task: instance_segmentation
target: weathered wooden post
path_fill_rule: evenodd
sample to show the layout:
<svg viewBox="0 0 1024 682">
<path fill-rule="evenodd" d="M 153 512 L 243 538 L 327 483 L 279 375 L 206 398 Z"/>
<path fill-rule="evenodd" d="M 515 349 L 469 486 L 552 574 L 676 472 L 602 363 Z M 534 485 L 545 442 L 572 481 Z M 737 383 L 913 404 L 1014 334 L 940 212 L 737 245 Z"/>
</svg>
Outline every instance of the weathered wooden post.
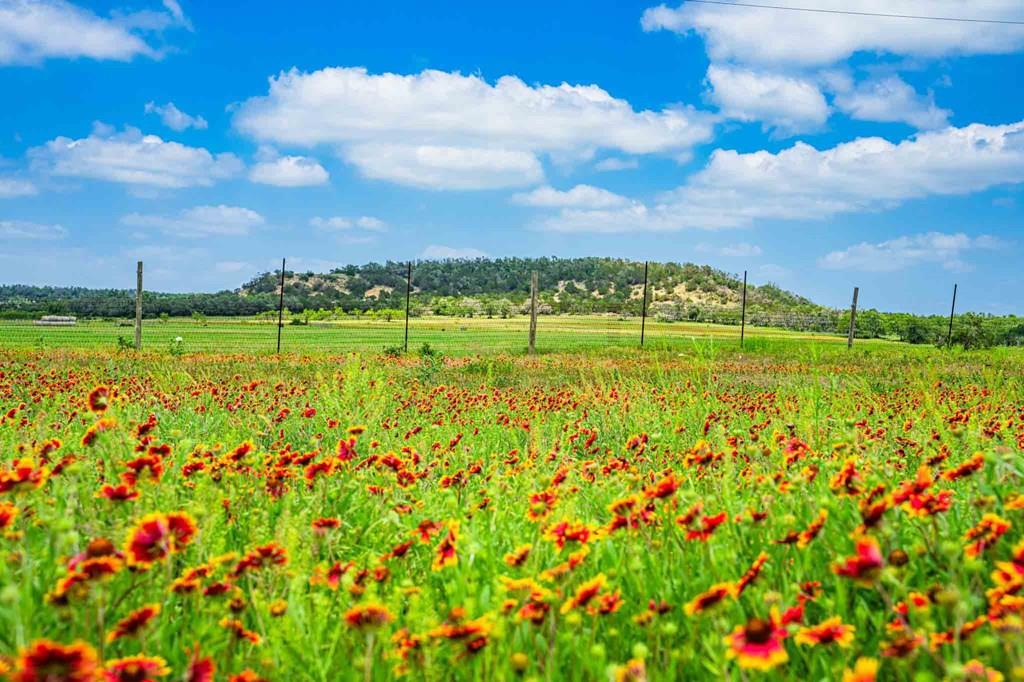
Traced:
<svg viewBox="0 0 1024 682">
<path fill-rule="evenodd" d="M 741 303 L 741 328 L 740 347 L 743 348 L 745 335 L 745 311 L 747 295 L 747 271 L 744 271 L 743 278 L 743 285 Z"/>
<path fill-rule="evenodd" d="M 955 282 L 954 286 L 951 309 L 947 338 L 947 347 L 951 346 L 952 335 L 956 301 L 957 291 L 957 285 Z"/>
<path fill-rule="evenodd" d="M 531 275 L 531 291 L 530 314 L 529 339 L 529 344 L 528 349 L 530 354 L 535 353 L 535 345 L 537 322 L 538 281 L 538 274 L 535 269 Z"/>
<path fill-rule="evenodd" d="M 135 306 L 135 333 L 134 346 L 137 351 L 141 350 L 142 340 L 142 303 L 143 281 L 143 261 L 137 261 L 137 284 Z"/>
<path fill-rule="evenodd" d="M 851 315 L 848 336 L 848 349 L 853 347 L 855 329 L 855 320 L 856 316 L 859 290 L 859 287 L 854 287 L 851 309 Z"/>
<path fill-rule="evenodd" d="M 644 343 L 648 296 L 648 267 L 649 263 L 645 260 L 644 271 L 643 298 L 642 305 L 642 322 L 641 331 L 640 346 L 643 347 Z"/>
<path fill-rule="evenodd" d="M 411 284 L 412 262 L 410 261 L 407 268 L 407 286 L 406 297 L 405 320 L 404 347 L 404 351 L 408 353 L 409 331 L 410 299 L 411 295 Z"/>
<path fill-rule="evenodd" d="M 277 334 L 277 347 L 276 351 L 279 355 L 281 347 L 281 339 L 283 324 L 283 303 L 285 280 L 285 269 L 286 261 L 283 257 L 282 262 L 280 282 L 279 303 L 279 316 Z"/>
</svg>

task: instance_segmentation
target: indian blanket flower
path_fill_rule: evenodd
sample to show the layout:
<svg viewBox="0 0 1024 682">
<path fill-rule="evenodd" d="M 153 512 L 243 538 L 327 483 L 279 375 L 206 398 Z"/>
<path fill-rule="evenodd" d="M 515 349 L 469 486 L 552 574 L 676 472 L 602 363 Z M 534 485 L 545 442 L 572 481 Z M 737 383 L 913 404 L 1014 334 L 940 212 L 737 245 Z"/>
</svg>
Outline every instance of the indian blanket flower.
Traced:
<svg viewBox="0 0 1024 682">
<path fill-rule="evenodd" d="M 69 645 L 65 645 L 48 640 L 38 640 L 22 651 L 18 657 L 16 671 L 11 679 L 15 682 L 96 682 L 99 672 L 99 659 L 94 649 L 86 643 L 79 641 Z"/>
<path fill-rule="evenodd" d="M 167 557 L 168 555 L 182 551 L 192 540 L 197 530 L 196 524 L 190 515 L 184 512 L 176 512 L 168 514 L 157 512 L 145 516 L 137 522 L 130 532 L 124 550 L 129 565 L 148 566 Z"/>
<path fill-rule="evenodd" d="M 876 682 L 879 665 L 877 659 L 866 657 L 859 657 L 852 669 L 845 669 L 843 675 L 843 682 Z"/>
<path fill-rule="evenodd" d="M 695 541 L 706 542 L 720 525 L 726 521 L 728 517 L 725 511 L 713 516 L 704 515 L 701 519 L 698 527 L 689 529 L 685 537 L 687 541 Z"/>
<path fill-rule="evenodd" d="M 606 577 L 602 572 L 591 579 L 578 586 L 573 596 L 566 600 L 561 606 L 560 611 L 563 615 L 571 610 L 585 606 L 600 593 L 606 582 Z"/>
<path fill-rule="evenodd" d="M 968 542 L 965 548 L 965 554 L 969 557 L 976 557 L 995 544 L 1011 527 L 1011 522 L 993 513 L 986 513 L 978 524 L 967 531 L 964 536 L 964 540 Z"/>
<path fill-rule="evenodd" d="M 802 549 L 807 547 L 819 534 L 827 521 L 828 515 L 828 511 L 822 508 L 818 515 L 804 531 L 800 532 L 797 542 L 797 546 Z"/>
<path fill-rule="evenodd" d="M 248 572 L 257 571 L 272 566 L 281 566 L 287 564 L 288 558 L 287 551 L 277 543 L 271 542 L 265 545 L 259 546 L 248 552 L 239 560 L 232 572 L 233 577 L 240 577 Z"/>
<path fill-rule="evenodd" d="M 106 411 L 109 407 L 111 396 L 111 391 L 109 387 L 104 385 L 100 385 L 91 390 L 87 397 L 87 405 L 89 410 L 96 414 L 100 414 Z"/>
<path fill-rule="evenodd" d="M 736 659 L 741 668 L 767 671 L 788 661 L 788 656 L 783 643 L 788 633 L 778 617 L 777 611 L 773 609 L 768 619 L 753 618 L 744 625 L 737 625 L 731 634 L 725 638 L 727 658 Z"/>
<path fill-rule="evenodd" d="M 0 493 L 15 492 L 13 493 L 26 492 L 40 488 L 46 483 L 50 475 L 50 470 L 45 466 L 37 465 L 33 459 L 28 457 L 22 457 L 14 462 L 9 469 L 0 470 Z"/>
<path fill-rule="evenodd" d="M 189 664 L 185 674 L 184 682 L 214 682 L 216 667 L 212 659 L 201 655 L 198 644 L 191 653 Z"/>
<path fill-rule="evenodd" d="M 350 627 L 358 629 L 373 629 L 384 625 L 392 621 L 393 617 L 384 605 L 373 602 L 363 604 L 358 604 L 348 609 L 344 615 L 344 619 Z"/>
<path fill-rule="evenodd" d="M 156 678 L 166 676 L 171 672 L 164 659 L 160 657 L 154 657 L 142 655 L 136 655 L 109 661 L 106 665 L 103 675 L 104 682 L 156 682 Z"/>
<path fill-rule="evenodd" d="M 732 583 L 722 582 L 714 585 L 704 592 L 699 594 L 684 606 L 684 612 L 688 615 L 700 614 L 718 604 L 727 598 L 734 595 L 736 591 L 735 587 Z"/>
<path fill-rule="evenodd" d="M 861 584 L 868 585 L 872 583 L 880 572 L 884 564 L 883 556 L 877 541 L 869 537 L 862 537 L 856 541 L 855 555 L 846 558 L 841 562 L 833 565 L 833 571 L 838 575 L 849 578 Z"/>
<path fill-rule="evenodd" d="M 11 503 L 0 501 L 0 530 L 5 530 L 11 527 L 18 516 L 19 510 L 17 506 Z"/>
<path fill-rule="evenodd" d="M 144 606 L 132 612 L 127 616 L 119 621 L 114 628 L 107 635 L 107 642 L 112 642 L 125 637 L 131 637 L 135 636 L 159 614 L 162 606 L 158 603 L 153 603 Z"/>
<path fill-rule="evenodd" d="M 521 566 L 527 559 L 532 549 L 532 545 L 527 544 L 525 545 L 521 545 L 511 552 L 504 555 L 503 560 L 508 566 L 515 567 Z"/>
<path fill-rule="evenodd" d="M 456 548 L 459 526 L 458 521 L 450 521 L 447 526 L 447 530 L 435 550 L 435 557 L 432 563 L 432 570 L 439 571 L 450 566 L 454 566 L 458 564 L 458 557 Z"/>
<path fill-rule="evenodd" d="M 260 644 L 262 640 L 259 634 L 247 629 L 239 619 L 224 618 L 218 624 L 229 631 L 239 640 L 246 640 L 255 645 Z"/>
<path fill-rule="evenodd" d="M 645 663 L 643 659 L 632 659 L 625 664 L 615 667 L 614 674 L 614 682 L 647 682 L 648 678 Z"/>
<path fill-rule="evenodd" d="M 673 495 L 680 486 L 680 482 L 676 477 L 674 472 L 670 472 L 651 485 L 644 489 L 644 496 L 649 499 L 662 499 Z"/>
<path fill-rule="evenodd" d="M 976 659 L 972 659 L 964 664 L 963 668 L 964 678 L 965 682 L 1002 682 L 1004 678 L 1003 674 L 992 668 L 987 667 L 980 661 Z"/>
<path fill-rule="evenodd" d="M 745 589 L 755 582 L 758 578 L 764 566 L 768 560 L 768 554 L 762 551 L 755 560 L 751 566 L 737 582 L 734 587 L 735 593 L 737 597 L 745 591 Z"/>
<path fill-rule="evenodd" d="M 976 452 L 969 459 L 957 466 L 943 472 L 942 478 L 948 481 L 955 481 L 971 475 L 984 468 L 985 462 L 985 458 L 984 454 L 980 452 Z"/>
<path fill-rule="evenodd" d="M 849 648 L 853 641 L 855 632 L 855 627 L 843 623 L 840 617 L 834 616 L 823 621 L 817 625 L 801 628 L 794 637 L 795 643 L 809 646 L 834 644 L 843 648 Z"/>
</svg>

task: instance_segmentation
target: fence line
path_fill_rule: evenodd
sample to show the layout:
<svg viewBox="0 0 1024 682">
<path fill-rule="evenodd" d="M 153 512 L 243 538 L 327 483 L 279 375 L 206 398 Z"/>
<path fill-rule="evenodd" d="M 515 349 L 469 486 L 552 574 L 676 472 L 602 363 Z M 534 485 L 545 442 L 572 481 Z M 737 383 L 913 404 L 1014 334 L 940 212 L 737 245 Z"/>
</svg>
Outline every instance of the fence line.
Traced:
<svg viewBox="0 0 1024 682">
<path fill-rule="evenodd" d="M 627 280 L 627 290 L 571 289 L 577 285 L 559 280 L 553 287 L 549 278 L 543 297 L 537 270 L 530 273 L 528 299 L 521 307 L 510 298 L 484 300 L 468 296 L 454 299 L 459 305 L 449 306 L 442 296 L 429 299 L 427 308 L 414 307 L 414 263 L 394 264 L 394 287 L 405 285 L 404 310 L 360 313 L 341 309 L 330 312 L 310 308 L 307 296 L 301 310 L 293 314 L 287 307 L 289 282 L 297 279 L 283 258 L 275 289 L 276 309 L 247 317 L 210 318 L 193 309 L 190 318 L 146 315 L 146 293 L 143 286 L 143 262 L 138 261 L 133 323 L 134 344 L 118 333 L 122 325 L 117 320 L 47 316 L 37 320 L 0 319 L 0 347 L 77 347 L 110 343 L 120 348 L 165 347 L 181 350 L 301 352 L 368 349 L 408 353 L 413 340 L 424 348 L 438 347 L 456 352 L 495 349 L 512 351 L 565 350 L 615 345 L 663 348 L 701 336 L 725 340 L 738 338 L 740 347 L 747 347 L 747 327 L 757 328 L 761 337 L 846 340 L 849 348 L 862 339 L 877 338 L 938 345 L 1024 345 L 1024 319 L 956 315 L 957 284 L 954 288 L 949 318 L 888 314 L 858 308 L 860 289 L 855 286 L 849 311 L 819 310 L 809 313 L 749 308 L 747 274 L 744 270 L 738 305 L 687 302 L 679 293 L 651 287 L 649 262 Z M 599 312 L 573 314 L 575 296 L 584 296 Z M 275 333 L 267 334 L 274 322 Z"/>
</svg>

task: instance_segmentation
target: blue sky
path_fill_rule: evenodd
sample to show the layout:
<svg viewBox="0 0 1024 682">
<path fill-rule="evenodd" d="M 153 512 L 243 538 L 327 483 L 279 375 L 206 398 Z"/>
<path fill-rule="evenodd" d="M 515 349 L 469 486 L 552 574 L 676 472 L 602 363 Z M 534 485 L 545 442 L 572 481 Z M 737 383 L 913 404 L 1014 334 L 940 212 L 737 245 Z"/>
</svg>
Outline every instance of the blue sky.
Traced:
<svg viewBox="0 0 1024 682">
<path fill-rule="evenodd" d="M 223 2 L 0 0 L 0 133 L 0 282 L 131 287 L 136 258 L 146 261 L 148 288 L 173 291 L 231 289 L 288 256 L 290 268 L 321 270 L 343 263 L 482 254 L 493 256 L 598 255 L 705 263 L 777 284 L 828 305 L 847 306 L 852 286 L 860 285 L 862 306 L 942 313 L 956 281 L 964 310 L 1024 314 L 1021 233 L 1024 172 L 1024 26 L 833 15 L 692 3 L 611 2 L 431 3 L 249 3 L 244 12 Z M 815 0 L 791 5 L 1024 21 L 1019 0 L 856 0 Z"/>
</svg>

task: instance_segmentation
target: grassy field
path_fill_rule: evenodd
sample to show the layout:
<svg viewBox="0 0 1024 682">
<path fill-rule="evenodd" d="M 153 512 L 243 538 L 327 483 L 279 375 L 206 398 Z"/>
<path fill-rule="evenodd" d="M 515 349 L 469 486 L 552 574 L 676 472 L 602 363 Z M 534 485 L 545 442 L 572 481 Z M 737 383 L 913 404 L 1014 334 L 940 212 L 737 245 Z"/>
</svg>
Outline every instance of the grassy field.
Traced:
<svg viewBox="0 0 1024 682">
<path fill-rule="evenodd" d="M 177 337 L 184 352 L 222 352 L 273 353 L 277 347 L 277 322 L 214 318 L 202 322 L 174 318 L 166 321 L 144 320 L 143 345 L 148 350 L 168 349 Z M 507 319 L 421 317 L 409 320 L 409 346 L 413 351 L 426 343 L 449 354 L 471 354 L 481 352 L 519 352 L 527 348 L 529 320 L 526 316 Z M 336 322 L 305 325 L 286 325 L 282 330 L 282 351 L 298 353 L 339 352 L 358 350 L 373 352 L 404 345 L 405 320 L 348 320 Z M 130 343 L 134 338 L 133 322 L 82 321 L 72 327 L 40 327 L 29 321 L 0 321 L 0 348 L 25 349 L 116 349 L 119 337 Z M 589 316 L 541 316 L 538 322 L 537 345 L 539 351 L 552 352 L 619 346 L 639 346 L 641 319 L 593 315 Z M 666 323 L 647 320 L 644 345 L 669 348 L 690 344 L 695 339 L 712 338 L 739 344 L 739 326 L 698 323 Z M 800 333 L 777 329 L 747 327 L 747 339 L 778 339 L 843 343 L 845 338 L 837 335 Z"/>
<path fill-rule="evenodd" d="M 624 348 L 594 352 L 436 357 L 365 355 L 334 357 L 132 354 L 60 349 L 0 351 L 0 672 L 17 681 L 176 680 L 563 680 L 791 679 L 814 680 L 992 680 L 1024 674 L 1024 469 L 1024 352 L 1010 350 L 970 353 L 907 346 L 759 339 L 744 353 L 727 339 L 700 338 L 664 352 Z"/>
</svg>

